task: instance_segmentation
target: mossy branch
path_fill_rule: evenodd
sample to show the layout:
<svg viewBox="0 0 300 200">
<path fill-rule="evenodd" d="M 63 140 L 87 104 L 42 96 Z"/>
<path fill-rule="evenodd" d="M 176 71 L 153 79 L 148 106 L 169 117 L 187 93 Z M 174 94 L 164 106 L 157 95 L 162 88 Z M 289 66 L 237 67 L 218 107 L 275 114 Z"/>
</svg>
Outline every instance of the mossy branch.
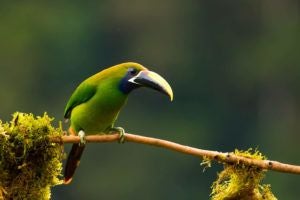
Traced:
<svg viewBox="0 0 300 200">
<path fill-rule="evenodd" d="M 270 170 L 287 173 L 296 174 L 300 174 L 300 166 L 282 163 L 281 162 L 263 159 L 256 159 L 252 157 L 248 157 L 244 155 L 238 155 L 234 152 L 229 152 L 227 153 L 215 151 L 201 149 L 179 144 L 174 142 L 169 141 L 155 138 L 142 136 L 133 134 L 125 133 L 125 141 L 138 143 L 165 148 L 168 149 L 186 154 L 205 158 L 206 159 L 215 160 L 219 162 L 231 164 L 243 164 L 246 166 L 254 166 L 258 168 L 266 170 Z M 119 134 L 99 135 L 89 135 L 85 137 L 87 142 L 95 143 L 114 142 L 119 140 Z M 64 136 L 60 137 L 54 137 L 50 138 L 50 141 L 58 143 L 77 143 L 81 140 L 78 136 Z"/>
<path fill-rule="evenodd" d="M 49 137 L 60 137 L 63 133 L 62 128 L 54 128 L 51 123 L 54 119 L 49 117 L 46 113 L 42 116 L 35 117 L 33 114 L 18 113 L 18 112 L 13 115 L 13 119 L 9 122 L 5 123 L 0 122 L 0 199 L 9 200 L 33 199 L 46 200 L 50 199 L 51 193 L 50 188 L 54 186 L 62 183 L 61 176 L 63 153 L 63 146 L 58 143 L 53 143 L 49 141 Z"/>
<path fill-rule="evenodd" d="M 13 114 L 13 119 L 9 122 L 4 123 L 0 121 L 0 199 L 41 199 L 46 200 L 50 199 L 51 192 L 50 188 L 56 185 L 62 184 L 61 178 L 62 162 L 64 153 L 63 149 L 64 143 L 78 143 L 81 139 L 77 136 L 67 136 L 63 130 L 61 125 L 57 128 L 53 127 L 51 123 L 53 119 L 46 114 L 36 117 L 32 114 L 20 113 Z M 268 200 L 277 200 L 271 191 L 270 185 L 261 184 L 266 170 L 272 170 L 289 173 L 300 174 L 300 166 L 296 166 L 268 160 L 260 152 L 251 150 L 225 153 L 200 149 L 183 145 L 165 140 L 126 133 L 125 138 L 125 142 L 132 142 L 150 145 L 160 147 L 187 154 L 203 158 L 203 165 L 210 166 L 212 160 L 215 160 L 223 164 L 224 168 L 218 175 L 217 179 L 212 185 L 211 200 L 235 199 Z M 87 142 L 114 142 L 119 140 L 119 134 L 109 134 L 107 135 L 99 133 L 99 135 L 90 135 L 86 137 Z"/>
</svg>

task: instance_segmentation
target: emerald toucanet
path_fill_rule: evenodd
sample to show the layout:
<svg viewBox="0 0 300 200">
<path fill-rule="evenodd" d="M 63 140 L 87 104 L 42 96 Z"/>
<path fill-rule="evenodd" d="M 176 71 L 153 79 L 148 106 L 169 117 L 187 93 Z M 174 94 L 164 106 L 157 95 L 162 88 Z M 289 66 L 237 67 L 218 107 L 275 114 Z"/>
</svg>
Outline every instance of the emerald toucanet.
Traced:
<svg viewBox="0 0 300 200">
<path fill-rule="evenodd" d="M 148 70 L 148 69 L 137 63 L 127 62 L 106 69 L 86 79 L 79 85 L 71 96 L 66 106 L 64 114 L 65 119 L 70 119 L 70 124 L 69 133 L 74 135 L 78 134 L 81 138 L 81 142 L 73 145 L 68 157 L 65 169 L 64 178 L 65 185 L 66 184 L 70 183 L 80 160 L 80 158 L 85 147 L 85 134 L 97 134 L 101 133 L 108 134 L 116 131 L 120 133 L 120 141 L 124 140 L 124 129 L 113 126 L 123 105 L 126 103 L 128 95 L 134 89 L 142 87 L 147 87 L 163 93 L 169 96 L 172 102 L 173 96 L 173 92 L 166 80 L 156 73 Z"/>
</svg>

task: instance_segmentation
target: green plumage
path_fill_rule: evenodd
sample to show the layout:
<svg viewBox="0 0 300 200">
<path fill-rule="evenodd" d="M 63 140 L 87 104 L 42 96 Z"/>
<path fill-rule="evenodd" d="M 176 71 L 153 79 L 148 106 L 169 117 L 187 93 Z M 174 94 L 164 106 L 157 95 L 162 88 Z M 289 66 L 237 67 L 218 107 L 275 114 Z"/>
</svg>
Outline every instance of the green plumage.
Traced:
<svg viewBox="0 0 300 200">
<path fill-rule="evenodd" d="M 128 95 L 119 90 L 120 82 L 126 74 L 129 68 L 136 68 L 138 71 L 146 69 L 137 63 L 124 63 L 107 69 L 100 72 L 87 79 L 80 84 L 74 92 L 67 104 L 64 116 L 71 121 L 71 128 L 76 132 L 84 130 L 86 134 L 90 134 L 104 132 L 108 130 L 112 127 L 116 119 L 121 108 L 126 102 Z"/>
<path fill-rule="evenodd" d="M 65 171 L 65 184 L 70 183 L 77 167 L 85 147 L 83 134 L 93 134 L 108 133 L 112 130 L 121 130 L 120 135 L 120 141 L 123 141 L 123 137 L 124 130 L 119 128 L 120 129 L 114 128 L 114 124 L 122 107 L 126 103 L 128 95 L 132 90 L 144 86 L 159 91 L 169 96 L 172 101 L 173 97 L 173 93 L 169 84 L 159 75 L 154 72 L 148 70 L 140 64 L 129 62 L 108 68 L 90 77 L 82 82 L 76 89 L 70 98 L 65 108 L 64 117 L 71 121 L 69 132 L 72 134 L 76 134 L 80 133 L 81 137 L 81 143 L 73 145 L 66 164 Z"/>
</svg>

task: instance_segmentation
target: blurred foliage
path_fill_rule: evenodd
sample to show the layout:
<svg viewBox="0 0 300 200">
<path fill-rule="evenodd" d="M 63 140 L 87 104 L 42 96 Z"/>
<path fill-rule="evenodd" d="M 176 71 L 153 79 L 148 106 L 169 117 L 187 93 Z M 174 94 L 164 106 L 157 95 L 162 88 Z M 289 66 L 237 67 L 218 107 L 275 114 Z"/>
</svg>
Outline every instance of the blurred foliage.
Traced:
<svg viewBox="0 0 300 200">
<path fill-rule="evenodd" d="M 300 163 L 300 158 L 297 149 L 300 137 L 299 132 L 300 73 L 298 53 L 300 49 L 299 2 L 294 0 L 280 1 L 265 0 L 227 1 L 216 0 L 208 1 L 195 0 L 187 1 L 174 0 L 152 1 L 103 0 L 78 2 L 56 1 L 41 2 L 31 1 L 18 2 L 2 1 L 0 8 L 0 76 L 0 107 L 2 119 L 10 119 L 10 113 L 17 111 L 39 114 L 46 111 L 57 119 L 62 119 L 64 107 L 73 90 L 82 80 L 106 67 L 129 60 L 139 62 L 164 76 L 173 86 L 175 98 L 171 105 L 166 99 L 151 91 L 135 91 L 121 114 L 117 124 L 129 132 L 158 137 L 198 147 L 223 151 L 231 151 L 236 148 L 245 149 L 257 147 L 272 159 L 293 163 Z M 53 199 L 141 199 L 195 199 L 207 199 L 210 192 L 209 186 L 215 178 L 218 167 L 214 166 L 203 174 L 198 160 L 158 149 L 131 144 L 119 145 L 115 144 L 93 145 L 88 146 L 73 183 L 67 187 L 55 187 Z M 278 199 L 298 199 L 300 192 L 295 185 L 300 185 L 299 176 L 276 173 L 268 173 L 266 179 Z"/>
<path fill-rule="evenodd" d="M 25 199 L 40 200 L 50 200 L 51 192 L 50 188 L 61 183 L 59 179 L 61 175 L 63 151 L 61 144 L 54 144 L 49 142 L 49 137 L 60 137 L 62 134 L 62 128 L 54 128 L 51 124 L 52 119 L 45 114 L 41 117 L 35 117 L 31 114 L 15 113 L 10 123 L 0 123 L 0 195 L 0 199 L 7 199 L 21 200 Z"/>
</svg>

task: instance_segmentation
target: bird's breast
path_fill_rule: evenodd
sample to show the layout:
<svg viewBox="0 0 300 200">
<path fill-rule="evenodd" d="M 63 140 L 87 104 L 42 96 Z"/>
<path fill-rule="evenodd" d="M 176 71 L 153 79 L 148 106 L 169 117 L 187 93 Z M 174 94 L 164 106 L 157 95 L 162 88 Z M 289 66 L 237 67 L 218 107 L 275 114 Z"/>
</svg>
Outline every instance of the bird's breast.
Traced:
<svg viewBox="0 0 300 200">
<path fill-rule="evenodd" d="M 109 127 L 113 126 L 114 123 L 121 109 L 127 100 L 127 96 L 122 93 L 118 91 L 110 90 L 99 90 L 90 100 L 84 103 L 77 106 L 72 110 L 71 117 L 71 125 L 77 132 L 82 129 L 88 134 L 92 134 L 99 133 L 106 131 Z"/>
</svg>

